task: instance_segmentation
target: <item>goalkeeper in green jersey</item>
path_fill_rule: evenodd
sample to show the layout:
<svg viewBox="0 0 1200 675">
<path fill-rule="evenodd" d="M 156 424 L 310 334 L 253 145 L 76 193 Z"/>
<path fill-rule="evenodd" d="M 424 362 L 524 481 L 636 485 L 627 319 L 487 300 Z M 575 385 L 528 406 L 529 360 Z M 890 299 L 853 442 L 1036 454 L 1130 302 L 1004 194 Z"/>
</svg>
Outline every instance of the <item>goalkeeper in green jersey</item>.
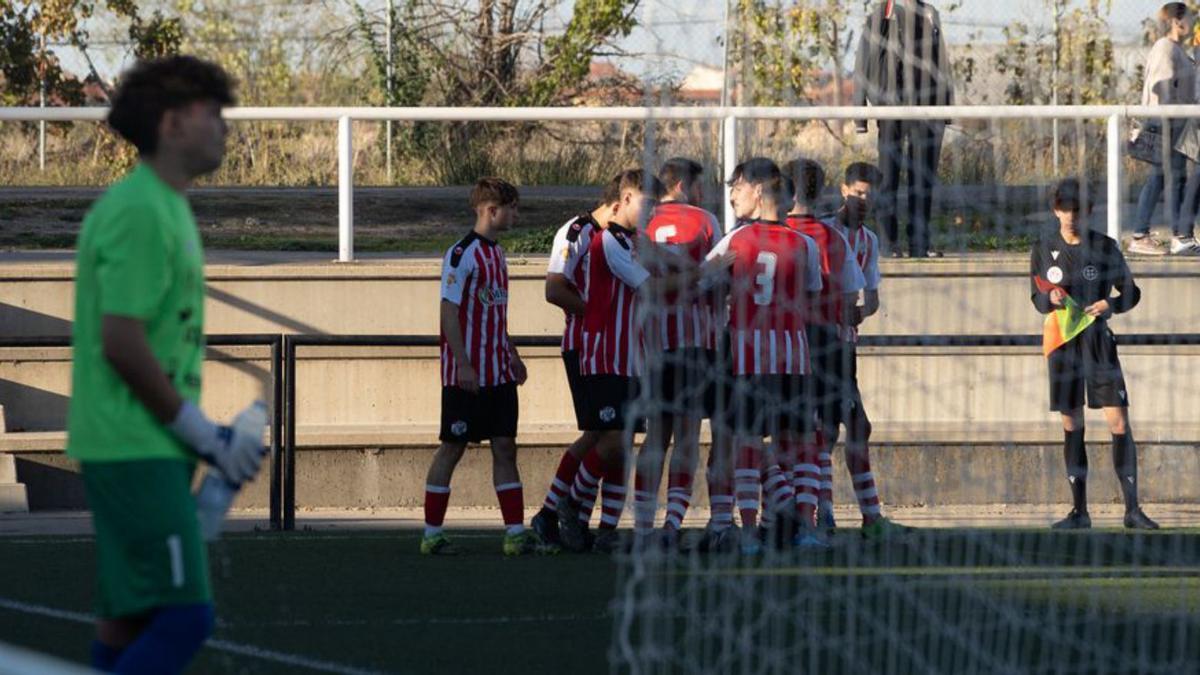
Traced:
<svg viewBox="0 0 1200 675">
<path fill-rule="evenodd" d="M 204 350 L 204 274 L 201 241 L 185 192 L 196 178 L 216 170 L 223 160 L 227 129 L 220 110 L 234 101 L 229 78 L 218 66 L 190 57 L 180 56 L 139 63 L 121 77 L 107 121 L 114 131 L 137 147 L 140 163 L 96 202 L 84 220 L 77 247 L 72 388 L 68 419 L 68 455 L 79 462 L 95 529 L 98 562 L 97 637 L 92 648 L 92 665 L 101 671 L 124 673 L 178 673 L 184 669 L 212 631 L 214 616 L 205 550 L 190 485 L 198 457 L 218 467 L 230 482 L 239 484 L 255 477 L 264 454 L 261 439 L 212 422 L 198 408 Z"/>
</svg>

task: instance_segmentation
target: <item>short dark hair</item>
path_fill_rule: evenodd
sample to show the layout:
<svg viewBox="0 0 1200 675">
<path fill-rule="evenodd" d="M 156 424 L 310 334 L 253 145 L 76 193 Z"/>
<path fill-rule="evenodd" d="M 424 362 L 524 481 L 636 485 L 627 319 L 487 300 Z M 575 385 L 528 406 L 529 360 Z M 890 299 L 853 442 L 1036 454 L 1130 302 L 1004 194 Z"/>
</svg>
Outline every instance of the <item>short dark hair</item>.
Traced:
<svg viewBox="0 0 1200 675">
<path fill-rule="evenodd" d="M 124 73 L 113 96 L 106 122 L 113 130 L 136 147 L 140 155 L 149 156 L 157 152 L 159 124 L 167 111 L 184 107 L 199 101 L 213 101 L 225 107 L 235 102 L 232 80 L 219 65 L 191 56 L 179 55 L 150 60 L 140 61 Z"/>
<path fill-rule="evenodd" d="M 1171 20 L 1182 20 L 1188 15 L 1189 11 L 1187 4 L 1180 2 L 1170 2 L 1161 6 L 1156 15 L 1156 19 L 1157 27 L 1161 36 L 1164 36 L 1171 31 Z"/>
<path fill-rule="evenodd" d="M 864 162 L 854 162 L 847 167 L 844 178 L 843 184 L 849 186 L 859 182 L 865 182 L 875 187 L 880 181 L 880 173 L 876 166 L 872 164 Z"/>
<path fill-rule="evenodd" d="M 1091 195 L 1096 194 L 1096 190 L 1089 189 L 1076 177 L 1069 177 L 1061 180 L 1053 187 L 1050 200 L 1052 209 L 1057 211 L 1080 212 L 1091 212 L 1093 199 Z"/>
<path fill-rule="evenodd" d="M 728 182 L 731 186 L 740 179 L 754 185 L 762 185 L 765 192 L 774 195 L 781 203 L 786 201 L 787 193 L 784 182 L 784 177 L 778 166 L 773 160 L 763 157 L 755 157 L 739 164 L 735 167 Z"/>
<path fill-rule="evenodd" d="M 784 169 L 785 176 L 792 182 L 792 191 L 797 201 L 804 204 L 812 204 L 819 198 L 826 181 L 826 173 L 819 163 L 807 158 L 797 158 L 787 163 Z"/>
<path fill-rule="evenodd" d="M 493 204 L 497 206 L 506 206 L 517 204 L 519 200 L 519 193 L 517 188 L 512 184 L 500 178 L 494 177 L 484 177 L 477 181 L 471 191 L 469 199 L 472 209 L 485 204 Z"/>
<path fill-rule="evenodd" d="M 662 199 L 666 192 L 663 182 L 653 175 L 648 175 L 642 168 L 624 170 L 615 175 L 606 186 L 601 198 L 600 206 L 608 206 L 620 200 L 621 193 L 628 189 L 635 188 L 656 200 Z"/>
<path fill-rule="evenodd" d="M 674 157 L 665 162 L 658 173 L 658 177 L 667 188 L 681 182 L 685 190 L 691 187 L 703 174 L 704 170 L 702 165 L 698 162 L 689 158 L 681 157 Z"/>
</svg>

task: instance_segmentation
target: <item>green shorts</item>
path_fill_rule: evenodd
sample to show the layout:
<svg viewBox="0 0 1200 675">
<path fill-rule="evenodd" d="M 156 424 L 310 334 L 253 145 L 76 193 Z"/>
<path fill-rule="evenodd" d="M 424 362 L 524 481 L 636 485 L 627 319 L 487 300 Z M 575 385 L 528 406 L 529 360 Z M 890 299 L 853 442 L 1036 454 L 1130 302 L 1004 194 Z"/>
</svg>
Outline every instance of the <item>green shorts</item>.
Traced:
<svg viewBox="0 0 1200 675">
<path fill-rule="evenodd" d="M 212 599 L 205 543 L 201 538 L 191 486 L 194 463 L 176 460 L 141 460 L 122 462 L 83 462 L 82 473 L 96 534 L 98 577 L 97 615 L 102 618 L 116 618 L 139 614 L 154 608 L 173 605 L 209 603 Z"/>
</svg>

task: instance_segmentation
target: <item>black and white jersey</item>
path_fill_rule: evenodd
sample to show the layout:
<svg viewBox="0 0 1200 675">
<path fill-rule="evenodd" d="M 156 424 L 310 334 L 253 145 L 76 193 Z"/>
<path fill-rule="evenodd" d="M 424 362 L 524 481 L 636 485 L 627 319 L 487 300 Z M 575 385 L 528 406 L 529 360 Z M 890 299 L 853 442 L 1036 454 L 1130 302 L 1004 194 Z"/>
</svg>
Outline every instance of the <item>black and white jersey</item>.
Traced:
<svg viewBox="0 0 1200 675">
<path fill-rule="evenodd" d="M 1058 227 L 1047 229 L 1031 253 L 1031 275 L 1062 288 L 1083 308 L 1102 300 L 1108 300 L 1114 313 L 1121 313 L 1131 309 L 1140 301 L 1140 290 L 1136 284 L 1117 242 L 1102 234 L 1090 230 L 1080 233 L 1081 243 L 1071 245 L 1064 240 Z M 1047 293 L 1040 292 L 1036 283 L 1031 277 L 1031 299 L 1040 312 L 1047 313 L 1054 310 Z M 1120 295 L 1113 296 L 1114 288 Z"/>
</svg>

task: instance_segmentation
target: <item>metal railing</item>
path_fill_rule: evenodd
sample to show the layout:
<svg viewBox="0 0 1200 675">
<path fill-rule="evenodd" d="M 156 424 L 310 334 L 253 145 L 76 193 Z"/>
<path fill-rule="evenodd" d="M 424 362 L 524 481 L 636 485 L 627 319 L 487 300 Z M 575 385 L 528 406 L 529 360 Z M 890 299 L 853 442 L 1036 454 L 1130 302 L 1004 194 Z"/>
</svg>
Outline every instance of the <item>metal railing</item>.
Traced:
<svg viewBox="0 0 1200 675">
<path fill-rule="evenodd" d="M 861 107 L 845 106 L 777 107 L 504 107 L 482 108 L 420 107 L 398 108 L 376 107 L 237 107 L 224 110 L 225 119 L 240 121 L 337 121 L 339 248 L 338 262 L 354 261 L 353 172 L 353 145 L 351 131 L 352 121 L 466 121 L 489 122 L 586 121 L 722 121 L 723 141 L 722 158 L 724 175 L 729 175 L 739 159 L 736 137 L 737 123 L 742 120 L 1013 120 L 1106 120 L 1107 234 L 1119 240 L 1124 182 L 1121 160 L 1128 118 L 1200 118 L 1200 105 L 1143 106 L 1136 105 L 1091 105 L 1087 106 L 1031 106 Z M 108 108 L 60 108 L 12 107 L 0 109 L 0 121 L 104 121 Z M 726 186 L 724 221 L 728 230 L 734 222 Z"/>
</svg>

